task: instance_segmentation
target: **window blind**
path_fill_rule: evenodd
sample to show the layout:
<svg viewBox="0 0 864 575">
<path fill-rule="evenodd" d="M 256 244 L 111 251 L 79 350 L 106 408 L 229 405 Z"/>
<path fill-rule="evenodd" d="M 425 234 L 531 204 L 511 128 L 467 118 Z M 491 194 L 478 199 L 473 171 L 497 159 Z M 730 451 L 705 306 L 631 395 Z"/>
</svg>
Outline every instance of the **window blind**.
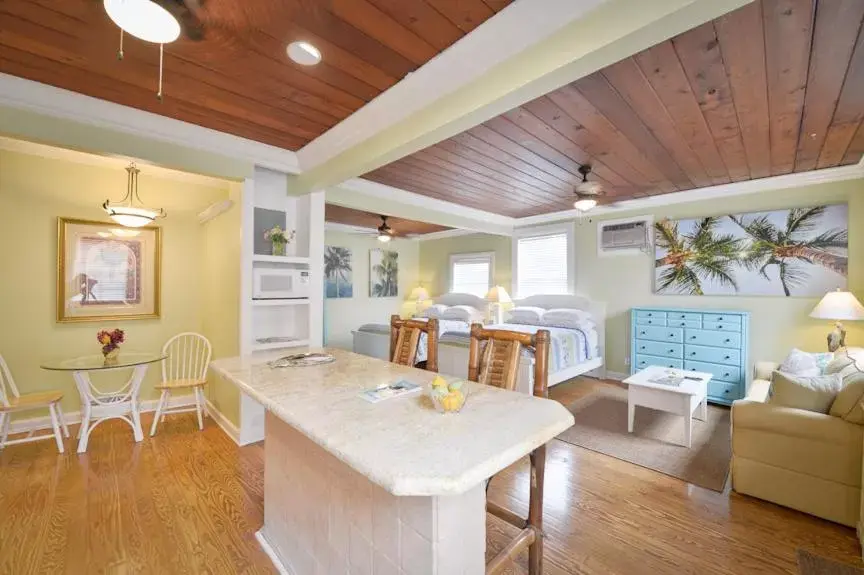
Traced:
<svg viewBox="0 0 864 575">
<path fill-rule="evenodd" d="M 568 279 L 568 239 L 566 233 L 520 238 L 517 242 L 517 283 L 516 290 L 518 298 L 523 298 L 539 294 L 565 294 L 569 292 Z"/>
<path fill-rule="evenodd" d="M 452 257 L 451 272 L 451 291 L 458 293 L 467 293 L 480 297 L 484 297 L 490 288 L 491 258 L 487 256 Z"/>
</svg>

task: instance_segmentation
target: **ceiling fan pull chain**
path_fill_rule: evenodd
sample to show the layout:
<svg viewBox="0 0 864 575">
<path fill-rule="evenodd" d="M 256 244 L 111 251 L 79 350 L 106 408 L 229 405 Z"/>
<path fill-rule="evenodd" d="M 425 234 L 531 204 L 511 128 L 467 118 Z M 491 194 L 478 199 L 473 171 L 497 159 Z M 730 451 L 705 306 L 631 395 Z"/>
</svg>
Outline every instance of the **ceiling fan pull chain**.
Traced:
<svg viewBox="0 0 864 575">
<path fill-rule="evenodd" d="M 159 63 L 159 74 L 158 87 L 157 98 L 161 103 L 163 100 L 162 88 L 163 78 L 163 71 L 164 49 L 164 44 L 160 44 Z"/>
<path fill-rule="evenodd" d="M 119 50 L 117 54 L 117 59 L 119 60 L 123 60 L 124 56 L 123 44 L 124 36 L 124 32 L 122 28 L 120 28 L 120 45 Z"/>
</svg>

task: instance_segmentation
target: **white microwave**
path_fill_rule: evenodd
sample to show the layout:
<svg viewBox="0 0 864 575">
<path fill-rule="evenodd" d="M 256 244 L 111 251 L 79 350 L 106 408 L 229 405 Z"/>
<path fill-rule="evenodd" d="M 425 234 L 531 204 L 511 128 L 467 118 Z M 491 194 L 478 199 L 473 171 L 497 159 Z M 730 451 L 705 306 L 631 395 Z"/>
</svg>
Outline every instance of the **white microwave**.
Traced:
<svg viewBox="0 0 864 575">
<path fill-rule="evenodd" d="M 296 269 L 255 268 L 253 272 L 253 299 L 285 299 L 308 298 L 310 289 L 310 280 L 309 271 Z"/>
</svg>

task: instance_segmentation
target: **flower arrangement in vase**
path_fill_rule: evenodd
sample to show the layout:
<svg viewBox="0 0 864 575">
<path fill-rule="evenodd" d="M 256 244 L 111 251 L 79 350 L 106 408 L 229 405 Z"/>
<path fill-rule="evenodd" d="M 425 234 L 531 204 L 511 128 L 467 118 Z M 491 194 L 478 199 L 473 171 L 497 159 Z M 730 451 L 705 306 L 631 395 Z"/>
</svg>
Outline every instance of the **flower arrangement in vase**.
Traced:
<svg viewBox="0 0 864 575">
<path fill-rule="evenodd" d="M 293 241 L 296 234 L 295 230 L 288 232 L 284 230 L 278 225 L 277 225 L 272 228 L 265 231 L 264 234 L 264 239 L 271 242 L 272 248 L 272 255 L 277 256 L 285 256 L 285 246 Z"/>
<path fill-rule="evenodd" d="M 102 346 L 102 353 L 105 359 L 106 364 L 116 361 L 119 353 L 119 347 L 125 340 L 125 332 L 118 328 L 110 331 L 106 330 L 100 330 L 97 335 L 97 339 Z"/>
</svg>

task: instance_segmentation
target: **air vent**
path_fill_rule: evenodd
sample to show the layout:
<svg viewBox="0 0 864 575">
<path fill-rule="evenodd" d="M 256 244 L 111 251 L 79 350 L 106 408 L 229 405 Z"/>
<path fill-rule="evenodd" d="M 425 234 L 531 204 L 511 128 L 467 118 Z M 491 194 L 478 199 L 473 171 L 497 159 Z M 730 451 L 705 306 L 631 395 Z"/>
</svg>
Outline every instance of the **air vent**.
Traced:
<svg viewBox="0 0 864 575">
<path fill-rule="evenodd" d="M 602 256 L 621 255 L 634 255 L 648 252 L 650 247 L 650 230 L 651 222 L 645 218 L 640 220 L 600 222 L 598 226 L 598 255 Z"/>
</svg>

